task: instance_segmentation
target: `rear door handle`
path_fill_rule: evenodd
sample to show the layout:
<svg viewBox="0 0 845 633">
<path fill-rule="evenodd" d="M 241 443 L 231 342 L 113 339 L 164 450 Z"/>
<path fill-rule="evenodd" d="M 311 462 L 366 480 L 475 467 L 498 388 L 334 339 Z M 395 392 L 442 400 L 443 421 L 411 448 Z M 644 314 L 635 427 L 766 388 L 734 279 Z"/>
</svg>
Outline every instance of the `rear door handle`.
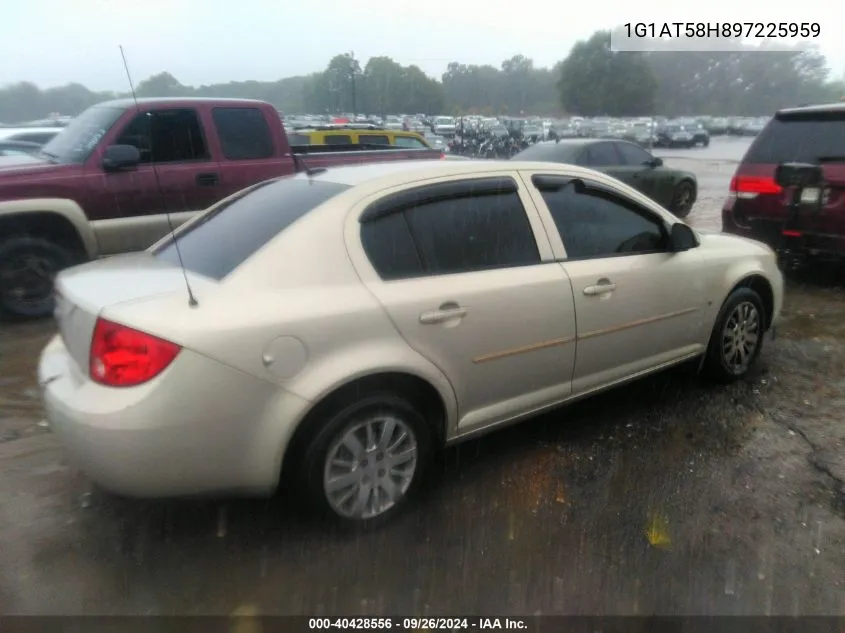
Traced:
<svg viewBox="0 0 845 633">
<path fill-rule="evenodd" d="M 219 177 L 217 173 L 201 173 L 196 176 L 196 184 L 202 186 L 207 186 L 216 185 L 219 181 Z"/>
<path fill-rule="evenodd" d="M 467 308 L 455 307 L 450 307 L 446 308 L 442 307 L 440 309 L 424 312 L 420 316 L 420 322 L 423 324 L 435 324 L 458 318 L 465 316 L 468 312 Z"/>
<path fill-rule="evenodd" d="M 595 285 L 585 287 L 583 291 L 584 295 L 591 296 L 601 295 L 612 292 L 616 289 L 616 284 L 605 278 L 601 278 Z"/>
</svg>

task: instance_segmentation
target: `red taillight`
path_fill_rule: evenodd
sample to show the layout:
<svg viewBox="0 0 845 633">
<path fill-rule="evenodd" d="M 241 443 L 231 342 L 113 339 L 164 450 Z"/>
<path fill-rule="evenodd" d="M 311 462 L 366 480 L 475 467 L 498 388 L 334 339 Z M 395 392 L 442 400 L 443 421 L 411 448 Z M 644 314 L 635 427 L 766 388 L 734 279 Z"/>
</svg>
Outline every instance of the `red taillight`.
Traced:
<svg viewBox="0 0 845 633">
<path fill-rule="evenodd" d="M 442 160 L 446 159 L 446 155 L 445 152 L 441 152 L 440 157 L 441 161 Z"/>
<path fill-rule="evenodd" d="M 783 230 L 782 232 L 783 236 L 788 237 L 799 237 L 803 236 L 801 231 L 791 230 Z"/>
<path fill-rule="evenodd" d="M 91 347 L 89 367 L 90 376 L 93 381 L 107 386 L 118 387 L 125 387 L 138 385 L 148 381 L 162 372 L 174 359 L 180 351 L 180 346 L 153 336 L 104 319 L 98 319 L 94 329 Z"/>
<path fill-rule="evenodd" d="M 734 176 L 731 181 L 730 186 L 730 192 L 735 194 L 741 198 L 745 197 L 752 198 L 760 194 L 780 194 L 783 190 L 775 181 L 773 177 L 745 176 Z"/>
</svg>

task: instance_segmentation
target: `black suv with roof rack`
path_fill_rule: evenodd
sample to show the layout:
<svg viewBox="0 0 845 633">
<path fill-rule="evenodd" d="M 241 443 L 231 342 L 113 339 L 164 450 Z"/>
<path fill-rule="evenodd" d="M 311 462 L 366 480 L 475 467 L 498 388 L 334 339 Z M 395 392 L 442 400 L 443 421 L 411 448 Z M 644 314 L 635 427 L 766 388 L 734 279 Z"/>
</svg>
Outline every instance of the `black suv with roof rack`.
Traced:
<svg viewBox="0 0 845 633">
<path fill-rule="evenodd" d="M 838 259 L 845 257 L 845 102 L 779 110 L 751 144 L 735 173 L 722 212 L 722 231 L 763 241 L 776 249 L 788 247 L 789 251 L 802 257 L 818 257 Z M 823 185 L 817 193 L 819 202 L 814 211 L 801 211 L 797 218 L 790 218 L 792 191 L 786 190 L 775 181 L 775 168 L 786 161 L 821 165 L 823 172 Z"/>
</svg>

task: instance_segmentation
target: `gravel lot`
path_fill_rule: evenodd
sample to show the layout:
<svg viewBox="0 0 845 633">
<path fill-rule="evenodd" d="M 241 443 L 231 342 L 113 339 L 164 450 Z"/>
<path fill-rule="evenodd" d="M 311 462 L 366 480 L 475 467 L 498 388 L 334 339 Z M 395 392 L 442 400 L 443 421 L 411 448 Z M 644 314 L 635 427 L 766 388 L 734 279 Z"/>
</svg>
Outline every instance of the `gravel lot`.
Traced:
<svg viewBox="0 0 845 633">
<path fill-rule="evenodd" d="M 292 511 L 286 496 L 263 501 L 131 502 L 89 493 L 85 480 L 64 460 L 55 439 L 43 425 L 33 375 L 38 352 L 53 330 L 50 322 L 0 328 L 0 614 L 227 614 L 241 608 L 271 614 L 431 613 L 528 614 L 536 612 L 570 614 L 845 614 L 845 324 L 841 270 L 816 269 L 803 278 L 789 280 L 784 325 L 776 341 L 767 341 L 758 373 L 748 380 L 728 387 L 709 387 L 684 370 L 670 372 L 450 450 L 441 457 L 439 474 L 415 509 L 377 533 L 360 536 L 338 535 Z M 709 149 L 662 151 L 668 163 L 696 172 L 701 194 L 689 220 L 698 227 L 719 228 L 719 209 L 746 140 L 715 141 Z M 662 532 L 662 546 L 651 545 L 645 533 Z"/>
</svg>

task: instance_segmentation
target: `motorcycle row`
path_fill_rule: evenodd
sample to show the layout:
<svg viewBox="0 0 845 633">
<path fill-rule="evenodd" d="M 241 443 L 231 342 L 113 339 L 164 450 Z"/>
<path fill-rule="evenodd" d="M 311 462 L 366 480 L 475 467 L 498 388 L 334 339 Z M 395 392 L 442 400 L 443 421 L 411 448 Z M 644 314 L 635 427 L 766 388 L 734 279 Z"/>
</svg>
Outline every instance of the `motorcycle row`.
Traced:
<svg viewBox="0 0 845 633">
<path fill-rule="evenodd" d="M 448 145 L 450 153 L 471 158 L 502 159 L 508 159 L 535 143 L 545 140 L 540 134 L 524 134 L 522 130 L 515 128 L 508 129 L 504 126 L 491 128 L 464 122 L 456 127 L 455 135 Z"/>
</svg>

